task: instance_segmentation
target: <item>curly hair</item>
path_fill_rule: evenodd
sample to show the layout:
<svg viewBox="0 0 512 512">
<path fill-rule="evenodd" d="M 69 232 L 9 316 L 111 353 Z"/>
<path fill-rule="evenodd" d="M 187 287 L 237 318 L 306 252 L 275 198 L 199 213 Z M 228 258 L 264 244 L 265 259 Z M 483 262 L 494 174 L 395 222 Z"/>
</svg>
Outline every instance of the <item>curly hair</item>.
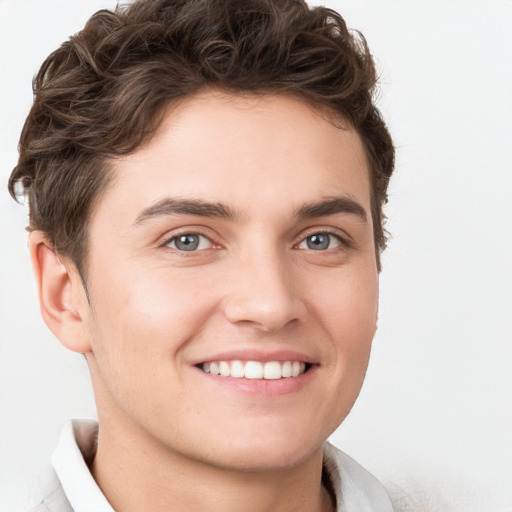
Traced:
<svg viewBox="0 0 512 512">
<path fill-rule="evenodd" d="M 34 102 L 23 129 L 19 145 L 19 160 L 9 179 L 9 191 L 14 198 L 17 192 L 29 195 L 29 230 L 42 230 L 56 252 L 70 257 L 80 271 L 86 262 L 88 221 L 95 203 L 114 175 L 109 166 L 109 158 L 133 152 L 159 127 L 166 106 L 210 86 L 234 93 L 249 92 L 257 94 L 293 94 L 322 107 L 326 107 L 351 122 L 363 140 L 370 167 L 372 215 L 378 266 L 385 241 L 383 205 L 387 200 L 387 189 L 394 165 L 394 149 L 391 137 L 373 100 L 377 78 L 374 63 L 365 39 L 360 33 L 349 31 L 344 20 L 336 11 L 323 7 L 310 8 L 303 0 L 137 0 L 132 5 L 116 7 L 115 11 L 102 10 L 93 15 L 82 30 L 65 42 L 45 60 L 33 82 Z"/>
</svg>

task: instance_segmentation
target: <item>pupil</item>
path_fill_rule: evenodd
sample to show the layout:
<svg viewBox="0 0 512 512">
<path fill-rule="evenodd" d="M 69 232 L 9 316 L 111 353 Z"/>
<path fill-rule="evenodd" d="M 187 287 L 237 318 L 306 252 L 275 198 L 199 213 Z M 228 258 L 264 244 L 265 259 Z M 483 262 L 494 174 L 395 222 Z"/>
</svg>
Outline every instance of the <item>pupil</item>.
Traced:
<svg viewBox="0 0 512 512">
<path fill-rule="evenodd" d="M 327 249 L 329 245 L 329 236 L 325 234 L 316 234 L 308 237 L 307 242 L 308 248 L 315 250 L 320 250 Z"/>
<path fill-rule="evenodd" d="M 176 243 L 177 248 L 181 250 L 187 251 L 191 251 L 197 249 L 199 242 L 199 237 L 196 235 L 182 235 L 177 238 Z"/>
</svg>

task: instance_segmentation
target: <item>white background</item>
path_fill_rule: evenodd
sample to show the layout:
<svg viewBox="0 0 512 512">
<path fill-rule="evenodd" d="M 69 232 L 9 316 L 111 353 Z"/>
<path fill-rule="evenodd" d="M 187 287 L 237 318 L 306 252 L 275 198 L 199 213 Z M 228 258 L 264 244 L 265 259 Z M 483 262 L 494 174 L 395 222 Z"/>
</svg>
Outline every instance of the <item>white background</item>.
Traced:
<svg viewBox="0 0 512 512">
<path fill-rule="evenodd" d="M 380 324 L 366 383 L 354 410 L 332 440 L 378 476 L 387 485 L 399 511 L 512 512 L 512 59 L 512 0 L 451 0 L 425 2 L 418 0 L 330 0 L 327 5 L 340 11 L 350 26 L 364 31 L 383 77 L 379 104 L 394 136 L 398 151 L 397 168 L 390 192 L 388 229 L 394 234 L 382 263 Z M 115 4 L 107 0 L 0 0 L 0 510 L 21 510 L 31 505 L 39 473 L 47 464 L 65 418 L 95 415 L 86 365 L 81 356 L 69 353 L 53 338 L 40 319 L 26 246 L 26 211 L 8 197 L 5 183 L 17 159 L 16 144 L 31 103 L 31 79 L 43 59 L 99 8 Z"/>
</svg>

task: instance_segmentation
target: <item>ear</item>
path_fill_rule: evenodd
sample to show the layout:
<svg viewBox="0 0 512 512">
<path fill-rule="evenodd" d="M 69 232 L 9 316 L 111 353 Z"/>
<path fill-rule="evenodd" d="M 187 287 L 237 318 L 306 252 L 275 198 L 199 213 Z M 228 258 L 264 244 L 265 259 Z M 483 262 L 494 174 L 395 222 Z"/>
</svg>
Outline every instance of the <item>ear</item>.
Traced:
<svg viewBox="0 0 512 512">
<path fill-rule="evenodd" d="M 46 324 L 63 345 L 74 352 L 86 353 L 91 351 L 86 320 L 89 314 L 89 306 L 82 281 L 76 267 L 68 258 L 60 257 L 55 252 L 44 234 L 39 231 L 33 231 L 29 237 L 29 249 L 38 288 L 41 313 Z"/>
</svg>

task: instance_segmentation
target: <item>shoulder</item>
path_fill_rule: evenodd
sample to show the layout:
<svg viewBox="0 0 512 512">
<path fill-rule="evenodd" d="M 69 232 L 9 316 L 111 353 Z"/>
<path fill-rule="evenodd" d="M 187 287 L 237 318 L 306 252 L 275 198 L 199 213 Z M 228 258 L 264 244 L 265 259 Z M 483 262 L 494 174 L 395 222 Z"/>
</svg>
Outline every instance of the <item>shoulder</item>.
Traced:
<svg viewBox="0 0 512 512">
<path fill-rule="evenodd" d="M 54 470 L 50 469 L 47 474 L 39 495 L 40 496 L 38 504 L 29 511 L 31 512 L 74 512 L 66 496 L 62 486 Z"/>
<path fill-rule="evenodd" d="M 338 504 L 337 512 L 393 512 L 393 506 L 387 492 L 381 483 L 368 471 L 352 458 L 329 443 L 326 443 L 324 449 L 324 466 L 330 478 Z"/>
</svg>

